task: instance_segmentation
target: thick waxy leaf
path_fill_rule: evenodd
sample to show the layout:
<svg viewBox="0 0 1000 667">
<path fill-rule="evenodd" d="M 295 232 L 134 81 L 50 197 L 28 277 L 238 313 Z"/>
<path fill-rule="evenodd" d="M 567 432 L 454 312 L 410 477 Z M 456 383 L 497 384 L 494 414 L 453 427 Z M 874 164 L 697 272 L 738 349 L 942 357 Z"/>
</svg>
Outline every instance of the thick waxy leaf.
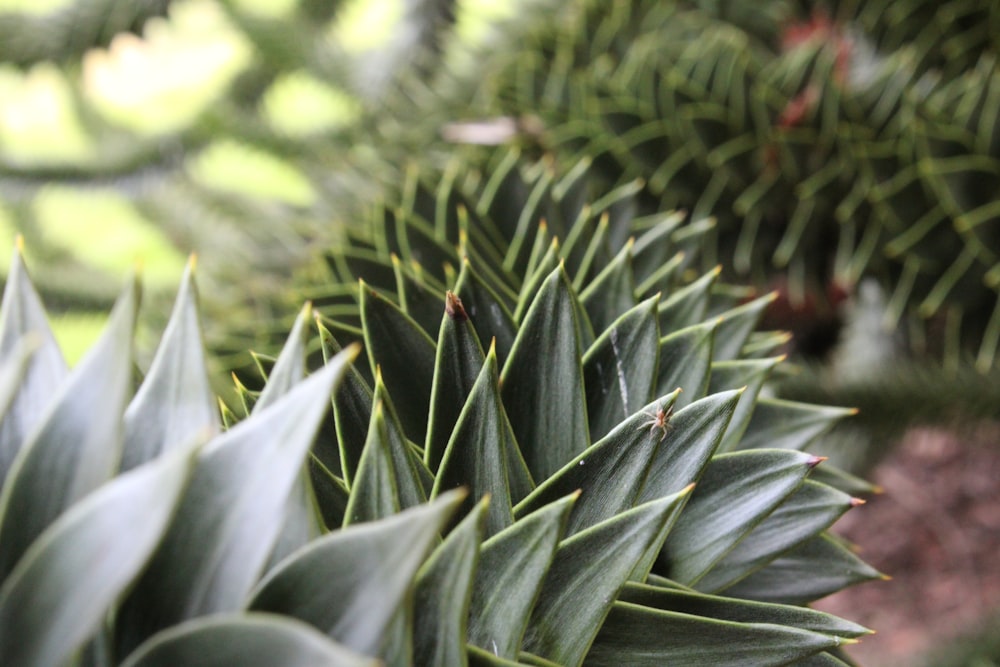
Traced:
<svg viewBox="0 0 1000 667">
<path fill-rule="evenodd" d="M 686 509 L 666 542 L 657 570 L 684 585 L 693 585 L 759 523 L 798 488 L 812 467 L 823 459 L 798 452 L 782 450 L 757 450 L 718 455 L 708 464 Z"/>
<path fill-rule="evenodd" d="M 427 500 L 418 467 L 423 465 L 405 436 L 380 374 L 376 380 L 373 413 L 364 450 L 353 485 L 345 516 L 345 525 L 387 517 L 404 509 L 418 505 Z"/>
<path fill-rule="evenodd" d="M 512 315 L 493 289 L 486 284 L 471 267 L 467 259 L 463 264 L 454 292 L 461 298 L 465 311 L 482 341 L 495 339 L 498 358 L 501 364 L 506 360 L 513 345 L 517 330 Z"/>
<path fill-rule="evenodd" d="M 424 273 L 419 265 L 404 266 L 403 261 L 393 254 L 392 263 L 396 278 L 397 297 L 402 310 L 414 320 L 428 335 L 433 336 L 437 333 L 441 320 L 440 313 L 441 291 L 429 285 Z"/>
<path fill-rule="evenodd" d="M 807 479 L 794 493 L 718 562 L 697 584 L 696 589 L 703 591 L 719 591 L 761 568 L 787 550 L 822 532 L 854 505 L 860 502 L 833 488 Z"/>
<path fill-rule="evenodd" d="M 412 592 L 417 571 L 439 538 L 439 534 L 465 495 L 454 491 L 429 504 L 419 506 L 379 521 L 352 526 L 329 534 L 312 542 L 272 571 L 258 586 L 251 599 L 250 608 L 284 614 L 306 621 L 348 647 L 367 655 L 379 655 L 385 639 L 385 633 Z"/>
<path fill-rule="evenodd" d="M 360 301 L 365 343 L 373 375 L 380 367 L 383 379 L 391 395 L 407 399 L 396 404 L 399 419 L 407 438 L 414 442 L 425 443 L 428 411 L 435 364 L 435 344 L 418 325 L 394 304 L 362 284 Z"/>
<path fill-rule="evenodd" d="M 200 615 L 238 610 L 258 578 L 280 533 L 289 494 L 302 467 L 335 384 L 358 351 L 354 345 L 265 410 L 211 441 L 201 452 L 190 483 L 171 524 L 150 565 L 122 607 L 118 620 L 118 643 L 121 656 L 156 631 L 180 621 Z"/>
<path fill-rule="evenodd" d="M 721 320 L 717 332 L 714 350 L 714 358 L 719 361 L 731 360 L 738 357 L 743 346 L 759 322 L 767 306 L 776 298 L 775 294 L 771 293 L 727 311 L 719 316 Z"/>
<path fill-rule="evenodd" d="M 779 667 L 850 641 L 827 635 L 791 627 L 762 623 L 737 623 L 648 608 L 630 603 L 620 602 L 614 605 L 586 659 L 586 665 L 619 667 L 623 664 L 641 666 L 683 665 L 689 667 Z"/>
<path fill-rule="evenodd" d="M 0 420 L 6 414 L 17 395 L 21 391 L 32 356 L 39 346 L 38 337 L 32 334 L 27 334 L 10 350 L 0 358 Z M 2 488 L 2 478 L 6 473 L 6 467 L 0 470 L 0 488 Z"/>
<path fill-rule="evenodd" d="M 548 571 L 564 532 L 569 511 L 579 494 L 575 493 L 547 505 L 520 520 L 482 544 L 479 567 L 475 576 L 468 630 L 468 641 L 500 657 L 515 659 L 543 580 Z"/>
<path fill-rule="evenodd" d="M 318 439 L 312 451 L 330 472 L 336 474 L 338 466 L 346 483 L 350 485 L 356 473 L 367 437 L 368 427 L 371 420 L 372 391 L 352 363 L 333 395 L 333 410 L 335 422 L 336 442 L 331 442 L 327 439 Z M 328 363 L 331 357 L 342 350 L 330 332 L 321 322 L 317 321 L 317 326 L 320 332 L 324 361 Z"/>
<path fill-rule="evenodd" d="M 591 441 L 596 442 L 619 423 L 642 408 L 654 390 L 655 371 L 658 367 L 659 334 L 656 321 L 658 296 L 647 300 L 622 315 L 594 343 L 583 357 L 584 379 L 587 390 L 587 412 L 589 419 Z"/>
<path fill-rule="evenodd" d="M 558 472 L 547 480 L 515 508 L 515 516 L 521 517 L 577 490 L 582 491 L 571 515 L 567 531 L 570 535 L 608 519 L 636 505 L 639 494 L 652 463 L 664 441 L 669 426 L 659 427 L 656 423 L 658 411 L 670 411 L 678 393 L 674 392 L 655 401 L 620 424 L 606 436 L 570 461 Z"/>
<path fill-rule="evenodd" d="M 132 370 L 131 363 L 132 336 L 138 302 L 137 287 L 133 282 L 118 300 L 105 331 L 51 401 L 50 409 L 14 460 L 7 481 L 0 495 L 0 580 L 6 577 L 29 545 L 67 508 L 110 478 L 120 462 L 123 412 L 127 401 Z"/>
<path fill-rule="evenodd" d="M 431 394 L 431 411 L 428 418 L 428 433 L 425 448 L 425 462 L 432 471 L 437 470 L 463 406 L 477 380 L 483 364 L 484 353 L 479 340 L 460 299 L 449 291 L 446 296 L 445 315 L 441 323 L 438 339 L 434 378 Z"/>
<path fill-rule="evenodd" d="M 760 448 L 776 448 L 800 450 L 809 445 L 816 437 L 829 430 L 838 420 L 857 413 L 854 409 L 815 405 L 771 398 L 764 398 L 759 400 L 739 446 L 743 449 Z"/>
<path fill-rule="evenodd" d="M 308 463 L 311 485 L 324 526 L 329 530 L 333 530 L 342 526 L 346 513 L 346 509 L 349 498 L 349 492 L 343 480 L 337 477 L 327 469 L 314 455 L 310 455 Z"/>
<path fill-rule="evenodd" d="M 691 483 L 702 484 L 699 480 L 706 465 L 717 449 L 740 397 L 741 391 L 729 391 L 710 395 L 691 404 L 671 416 L 666 424 L 665 436 L 649 469 L 639 497 L 641 503 L 678 492 Z"/>
<path fill-rule="evenodd" d="M 829 614 L 804 607 L 759 602 L 727 597 L 723 597 L 636 583 L 629 583 L 618 598 L 622 601 L 662 610 L 742 623 L 767 623 L 790 626 L 821 633 L 848 638 L 856 638 L 871 632 L 862 626 Z"/>
<path fill-rule="evenodd" d="M 307 624 L 286 617 L 269 614 L 255 613 L 236 615 L 223 615 L 194 620 L 166 630 L 152 637 L 123 663 L 122 667 L 229 667 L 236 665 L 243 667 L 315 667 L 319 665 L 328 665 L 340 667 L 378 667 L 379 661 L 358 654 L 334 642 Z"/>
<path fill-rule="evenodd" d="M 580 300 L 587 312 L 591 323 L 596 331 L 604 331 L 621 315 L 636 305 L 635 293 L 636 289 L 635 280 L 632 269 L 632 254 L 633 242 L 629 240 L 614 259 L 604 267 L 597 276 L 580 294 Z"/>
<path fill-rule="evenodd" d="M 524 640 L 524 649 L 554 662 L 572 667 L 581 663 L 619 591 L 649 551 L 658 549 L 666 535 L 666 530 L 674 521 L 690 495 L 688 490 L 631 509 L 564 540 L 558 549 L 535 606 Z"/>
<path fill-rule="evenodd" d="M 789 604 L 806 604 L 860 582 L 883 578 L 882 574 L 864 562 L 849 549 L 828 534 L 822 534 L 808 541 L 777 559 L 767 566 L 726 589 L 725 594 L 748 599 Z"/>
<path fill-rule="evenodd" d="M 306 304 L 300 311 L 287 340 L 278 358 L 267 375 L 267 381 L 252 409 L 251 415 L 258 414 L 290 391 L 306 376 L 306 346 L 308 329 L 312 316 L 312 304 Z M 286 556 L 323 532 L 322 519 L 316 508 L 308 470 L 304 466 L 286 502 L 285 518 L 278 538 L 269 560 L 269 566 L 275 564 Z"/>
<path fill-rule="evenodd" d="M 673 292 L 664 298 L 659 310 L 660 329 L 662 334 L 666 335 L 695 325 L 704 321 L 708 306 L 711 289 L 721 272 L 719 267 L 690 284 Z"/>
<path fill-rule="evenodd" d="M 469 667 L 516 667 L 527 664 L 499 657 L 474 645 L 467 645 L 467 659 Z"/>
<path fill-rule="evenodd" d="M 312 314 L 312 306 L 307 302 L 300 311 L 282 350 L 267 376 L 265 385 L 253 406 L 252 414 L 256 414 L 278 401 L 296 386 L 306 376 L 306 346 Z"/>
<path fill-rule="evenodd" d="M 676 331 L 662 338 L 659 343 L 659 365 L 654 389 L 660 394 L 680 387 L 684 392 L 680 399 L 678 407 L 682 407 L 688 402 L 704 395 L 709 383 L 716 332 L 718 322 L 710 321 Z"/>
<path fill-rule="evenodd" d="M 684 219 L 684 214 L 676 212 L 656 213 L 650 219 L 651 223 L 647 231 L 637 238 L 633 247 L 633 268 L 638 280 L 644 281 L 657 275 L 664 266 L 670 264 L 676 256 L 676 251 L 669 239 L 670 235 Z"/>
<path fill-rule="evenodd" d="M 0 359 L 10 359 L 26 335 L 35 337 L 35 350 L 11 404 L 0 422 L 0 490 L 5 485 L 9 470 L 16 455 L 45 412 L 68 374 L 68 368 L 49 326 L 43 305 L 27 274 L 19 248 L 14 254 L 6 280 L 0 312 Z"/>
<path fill-rule="evenodd" d="M 517 497 L 530 491 L 532 483 L 525 464 L 522 459 L 501 402 L 495 349 L 491 348 L 474 387 L 456 424 L 435 481 L 433 497 L 452 488 L 465 487 L 470 493 L 465 505 L 468 512 L 475 500 L 489 495 L 493 500 L 487 510 L 486 535 L 493 535 L 507 527 L 513 522 L 511 507 Z"/>
<path fill-rule="evenodd" d="M 842 660 L 828 652 L 814 655 L 796 662 L 796 667 L 857 667 L 853 663 L 849 663 Z"/>
<path fill-rule="evenodd" d="M 414 664 L 443 667 L 457 667 L 467 665 L 466 648 L 466 629 L 475 571 L 478 564 L 487 506 L 491 500 L 486 498 L 450 533 L 445 540 L 431 555 L 418 573 L 415 592 Z"/>
<path fill-rule="evenodd" d="M 193 258 L 186 270 L 167 326 L 148 372 L 125 413 L 124 440 L 121 469 L 128 470 L 156 457 L 163 451 L 183 445 L 197 435 L 215 436 L 221 429 L 219 414 L 214 393 L 211 388 L 206 367 L 206 356 L 198 311 L 198 297 L 193 275 Z"/>
<path fill-rule="evenodd" d="M 538 293 L 550 275 L 560 268 L 562 260 L 560 256 L 558 239 L 552 239 L 547 250 L 534 268 L 532 273 L 526 273 L 519 295 L 517 304 L 513 314 L 515 321 L 523 325 L 527 312 L 532 305 Z M 540 235 L 544 230 L 544 225 L 539 229 Z M 578 301 L 573 305 L 579 305 Z"/>
<path fill-rule="evenodd" d="M 0 589 L 0 654 L 7 666 L 62 664 L 97 631 L 111 607 L 145 564 L 167 526 L 190 471 L 193 451 L 187 447 L 111 481 L 79 502 L 53 523 L 31 547 Z"/>
<path fill-rule="evenodd" d="M 731 451 L 737 448 L 754 411 L 761 388 L 780 358 L 739 360 L 712 363 L 708 392 L 713 393 L 745 387 L 722 442 L 719 447 L 719 453 Z"/>
<path fill-rule="evenodd" d="M 580 361 L 580 342 L 574 296 L 564 271 L 559 267 L 547 277 L 529 309 L 501 375 L 502 396 L 515 436 L 534 479 L 545 479 L 586 448 L 589 442 L 582 367 Z"/>
</svg>

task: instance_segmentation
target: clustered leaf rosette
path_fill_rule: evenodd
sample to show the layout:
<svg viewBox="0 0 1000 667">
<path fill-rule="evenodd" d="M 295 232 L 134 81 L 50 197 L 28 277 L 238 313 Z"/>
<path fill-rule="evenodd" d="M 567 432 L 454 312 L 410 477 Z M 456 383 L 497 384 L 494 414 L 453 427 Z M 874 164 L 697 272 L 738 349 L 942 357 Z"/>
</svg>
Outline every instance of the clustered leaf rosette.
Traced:
<svg viewBox="0 0 1000 667">
<path fill-rule="evenodd" d="M 393 217 L 397 235 L 375 235 L 400 255 L 389 271 L 406 279 L 396 301 L 367 283 L 356 286 L 360 329 L 336 327 L 304 306 L 260 393 L 241 389 L 246 415 L 219 409 L 207 377 L 193 272 L 188 270 L 158 351 L 134 393 L 132 340 L 139 290 L 130 284 L 119 299 L 103 337 L 74 369 L 67 370 L 18 253 L 14 256 L 0 317 L 0 652 L 6 665 L 442 665 L 843 665 L 838 649 L 868 632 L 854 623 L 810 609 L 805 604 L 852 583 L 880 576 L 825 530 L 857 501 L 822 480 L 852 484 L 800 449 L 845 411 L 757 398 L 776 362 L 766 351 L 782 338 L 750 333 L 764 299 L 733 305 L 734 296 L 716 286 L 717 271 L 674 289 L 679 216 L 630 217 L 627 189 L 592 203 L 561 179 L 533 199 L 581 208 L 568 228 L 538 224 L 530 207 L 509 236 L 484 218 L 469 225 L 470 206 L 434 208 L 459 213 L 455 247 L 408 215 Z M 429 314 L 416 305 L 434 288 L 423 266 L 447 274 L 446 265 L 415 265 L 416 253 L 437 250 L 461 267 L 451 289 L 440 292 L 435 337 L 417 322 Z M 309 375 L 310 324 L 316 324 L 326 363 Z M 357 344 L 340 351 L 333 332 L 359 337 L 370 363 L 355 363 Z M 519 169 L 498 170 L 495 192 L 518 184 Z M 480 236 L 507 250 L 486 261 Z M 496 271 L 525 276 L 516 289 L 497 280 Z M 413 202 L 426 193 L 413 182 Z"/>
</svg>

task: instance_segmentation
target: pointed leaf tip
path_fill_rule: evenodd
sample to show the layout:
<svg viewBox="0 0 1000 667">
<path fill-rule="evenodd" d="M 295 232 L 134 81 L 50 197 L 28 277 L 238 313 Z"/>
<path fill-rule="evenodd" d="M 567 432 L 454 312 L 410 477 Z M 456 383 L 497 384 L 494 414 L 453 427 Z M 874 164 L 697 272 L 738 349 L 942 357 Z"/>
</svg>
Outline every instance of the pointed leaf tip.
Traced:
<svg viewBox="0 0 1000 667">
<path fill-rule="evenodd" d="M 855 497 L 852 497 L 849 502 L 849 503 L 852 508 L 861 506 L 866 504 L 867 501 L 863 499 Z"/>
<path fill-rule="evenodd" d="M 459 297 L 450 291 L 446 291 L 446 314 L 453 320 L 461 322 L 467 321 L 469 318 Z"/>
<path fill-rule="evenodd" d="M 811 469 L 817 466 L 829 458 L 825 456 L 811 456 L 806 462 L 807 467 Z"/>
</svg>

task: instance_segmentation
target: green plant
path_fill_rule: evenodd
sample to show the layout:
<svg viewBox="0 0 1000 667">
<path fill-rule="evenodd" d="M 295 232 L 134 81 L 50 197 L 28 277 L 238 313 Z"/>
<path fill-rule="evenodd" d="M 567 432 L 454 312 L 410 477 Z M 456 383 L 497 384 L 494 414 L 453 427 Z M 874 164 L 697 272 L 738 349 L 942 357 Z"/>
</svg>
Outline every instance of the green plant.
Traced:
<svg viewBox="0 0 1000 667">
<path fill-rule="evenodd" d="M 801 319 L 831 311 L 864 275 L 877 277 L 887 294 L 886 325 L 906 332 L 914 349 L 939 351 L 953 364 L 973 355 L 981 372 L 994 366 L 1000 337 L 996 189 L 1000 167 L 996 128 L 997 74 L 991 40 L 980 34 L 996 12 L 975 9 L 978 3 L 949 3 L 939 11 L 962 17 L 961 22 L 920 21 L 940 3 L 896 3 L 881 25 L 855 3 L 800 3 L 814 8 L 811 16 L 795 3 L 770 2 L 749 11 L 739 3 L 666 3 L 637 1 L 626 3 L 579 2 L 563 5 L 555 19 L 517 28 L 516 47 L 483 53 L 467 76 L 442 76 L 425 106 L 440 113 L 441 123 L 476 117 L 534 118 L 532 131 L 516 133 L 520 141 L 552 154 L 568 168 L 583 156 L 592 159 L 610 186 L 642 177 L 646 212 L 676 207 L 716 220 L 715 244 L 728 276 L 780 289 Z M 963 50 L 961 71 L 945 77 L 935 66 Z M 825 14 L 823 8 L 835 4 L 838 14 Z"/>
<path fill-rule="evenodd" d="M 16 253 L 0 313 L 0 480 L 0 651 L 6 665 L 353 664 L 438 664 L 839 664 L 838 647 L 865 633 L 862 627 L 799 605 L 877 574 L 824 530 L 857 501 L 822 481 L 851 482 L 798 450 L 845 411 L 805 405 L 766 405 L 756 394 L 777 360 L 766 353 L 780 337 L 749 335 L 761 301 L 705 315 L 735 298 L 713 289 L 716 272 L 677 290 L 672 285 L 678 219 L 669 215 L 643 220 L 627 216 L 626 191 L 592 206 L 603 222 L 579 215 L 560 246 L 531 218 L 536 252 L 477 259 L 507 244 L 496 228 L 455 219 L 464 248 L 453 295 L 438 299 L 437 343 L 410 318 L 427 314 L 416 297 L 433 287 L 414 265 L 405 267 L 405 311 L 367 286 L 358 287 L 362 337 L 370 364 L 350 367 L 356 347 L 339 353 L 329 325 L 317 320 L 327 364 L 306 377 L 310 307 L 304 308 L 261 393 L 244 391 L 246 417 L 224 410 L 221 424 L 208 383 L 193 279 L 189 270 L 153 363 L 132 396 L 132 343 L 138 289 L 124 290 L 101 341 L 69 372 L 45 324 L 44 312 Z M 395 226 L 413 253 L 456 250 L 418 235 L 426 229 L 414 218 Z M 519 294 L 488 275 L 506 257 L 515 258 L 506 278 L 527 275 Z M 589 278 L 572 257 L 588 263 L 611 261 Z M 333 430 L 321 425 L 333 397 Z M 647 282 L 653 293 L 636 295 L 635 284 Z M 643 230 L 633 243 L 621 235 Z M 508 188 L 517 172 L 503 171 Z"/>
</svg>

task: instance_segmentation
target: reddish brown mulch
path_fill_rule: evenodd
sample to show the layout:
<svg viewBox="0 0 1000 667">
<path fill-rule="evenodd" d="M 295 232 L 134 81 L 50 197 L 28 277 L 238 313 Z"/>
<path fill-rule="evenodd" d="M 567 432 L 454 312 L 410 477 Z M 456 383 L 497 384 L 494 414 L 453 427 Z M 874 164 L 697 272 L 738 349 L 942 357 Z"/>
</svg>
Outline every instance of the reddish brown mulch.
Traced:
<svg viewBox="0 0 1000 667">
<path fill-rule="evenodd" d="M 853 511 L 837 524 L 836 530 L 859 545 L 863 558 L 894 579 L 862 584 L 819 602 L 817 607 L 861 623 L 878 631 L 848 651 L 864 667 L 913 667 L 926 664 L 926 652 L 969 632 L 980 621 L 1000 609 L 1000 425 L 989 425 L 962 436 L 939 430 L 922 429 L 909 432 L 895 452 L 872 473 L 873 480 L 884 488 L 884 493 L 869 499 L 868 504 Z"/>
</svg>

